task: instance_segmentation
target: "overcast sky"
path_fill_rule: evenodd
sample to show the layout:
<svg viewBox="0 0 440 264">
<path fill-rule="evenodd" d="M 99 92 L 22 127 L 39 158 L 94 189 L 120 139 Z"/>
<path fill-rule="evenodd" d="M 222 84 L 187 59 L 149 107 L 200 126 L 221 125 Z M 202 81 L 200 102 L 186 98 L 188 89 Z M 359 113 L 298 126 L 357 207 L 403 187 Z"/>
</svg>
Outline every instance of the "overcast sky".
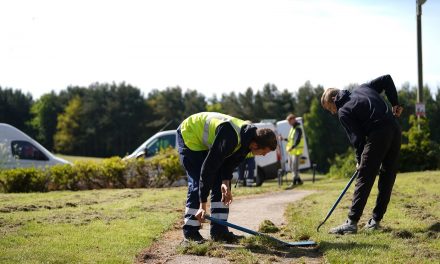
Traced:
<svg viewBox="0 0 440 264">
<path fill-rule="evenodd" d="M 219 1 L 201 0 L 126 0 L 116 1 L 78 0 L 72 1 L 54 0 L 0 0 L 0 87 L 9 87 L 29 92 L 36 98 L 53 90 L 57 92 L 71 85 L 87 86 L 95 82 L 125 82 L 140 88 L 146 96 L 151 89 L 163 89 L 177 85 L 185 89 L 195 89 L 209 97 L 233 91 L 242 92 L 247 88 L 260 89 L 267 83 L 273 83 L 280 89 L 287 89 L 294 92 L 309 79 L 313 85 L 333 86 L 342 88 L 351 83 L 362 83 L 383 74 L 391 74 L 397 86 L 408 81 L 412 86 L 417 83 L 416 0 L 223 0 Z M 440 85 L 440 0 L 428 0 L 422 7 L 424 81 L 434 93 Z"/>
</svg>

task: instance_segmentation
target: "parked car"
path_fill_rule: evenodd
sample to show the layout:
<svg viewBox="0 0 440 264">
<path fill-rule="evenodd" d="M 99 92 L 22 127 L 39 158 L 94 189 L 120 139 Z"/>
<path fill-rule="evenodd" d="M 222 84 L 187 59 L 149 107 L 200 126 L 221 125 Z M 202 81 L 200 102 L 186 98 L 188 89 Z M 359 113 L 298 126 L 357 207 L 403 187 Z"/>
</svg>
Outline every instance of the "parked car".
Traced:
<svg viewBox="0 0 440 264">
<path fill-rule="evenodd" d="M 288 164 L 287 152 L 285 150 L 285 143 L 281 142 L 276 150 L 268 153 L 264 156 L 256 156 L 255 159 L 256 164 L 255 169 L 256 185 L 259 186 L 266 180 L 276 178 L 278 175 L 278 171 L 282 165 Z M 176 148 L 176 139 L 177 135 L 176 130 L 168 130 L 166 131 L 159 132 L 148 139 L 129 155 L 123 159 L 127 159 L 143 157 L 148 158 L 157 154 L 160 149 L 171 147 Z M 269 128 L 277 133 L 281 133 L 282 137 L 287 137 L 291 126 L 285 121 L 280 121 L 275 124 L 270 122 L 266 122 L 254 123 L 255 126 L 259 128 Z M 301 160 L 300 169 L 310 168 L 310 162 L 307 144 L 304 144 L 304 151 Z M 302 123 L 302 118 L 297 118 L 301 125 L 304 137 L 305 135 Z M 238 178 L 238 174 L 234 172 L 234 179 Z"/>
<path fill-rule="evenodd" d="M 41 167 L 52 166 L 58 164 L 70 164 L 69 162 L 63 159 L 56 157 L 36 141 L 18 129 L 8 124 L 0 123 L 0 168 L 6 169 L 28 167 Z"/>
</svg>

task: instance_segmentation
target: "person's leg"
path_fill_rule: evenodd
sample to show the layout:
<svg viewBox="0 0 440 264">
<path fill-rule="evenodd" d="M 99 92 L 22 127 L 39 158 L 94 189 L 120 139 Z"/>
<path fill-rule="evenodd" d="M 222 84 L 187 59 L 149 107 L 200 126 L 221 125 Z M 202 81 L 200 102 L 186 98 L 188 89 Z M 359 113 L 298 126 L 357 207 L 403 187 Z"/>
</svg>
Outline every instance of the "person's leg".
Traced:
<svg viewBox="0 0 440 264">
<path fill-rule="evenodd" d="M 255 159 L 253 158 L 248 158 L 246 159 L 247 167 L 247 172 L 246 185 L 250 187 L 252 186 L 255 181 L 254 170 L 255 172 Z"/>
<path fill-rule="evenodd" d="M 348 218 L 357 222 L 360 218 L 362 214 L 370 193 L 381 164 L 389 150 L 391 146 L 392 140 L 394 137 L 394 128 L 390 125 L 384 125 L 384 126 L 371 132 L 367 139 L 362 156 L 357 180 L 353 197 L 352 206 Z"/>
<path fill-rule="evenodd" d="M 293 182 L 295 184 L 302 184 L 302 181 L 299 175 L 299 155 L 294 155 L 293 158 L 293 171 L 294 169 L 293 175 L 294 173 Z"/>
<path fill-rule="evenodd" d="M 177 140 L 178 150 L 180 157 L 181 162 L 185 169 L 188 179 L 188 189 L 186 205 L 184 219 L 183 232 L 185 239 L 199 241 L 204 241 L 199 232 L 200 227 L 200 223 L 195 217 L 200 205 L 199 196 L 199 183 L 201 167 L 206 156 L 206 152 L 203 151 L 199 152 L 192 151 L 186 147 L 181 136 L 179 132 L 178 133 Z"/>
<path fill-rule="evenodd" d="M 376 202 L 376 205 L 373 211 L 373 218 L 375 222 L 381 221 L 387 209 L 388 203 L 389 203 L 393 187 L 395 180 L 398 167 L 398 159 L 400 150 L 401 142 L 401 132 L 400 128 L 398 124 L 394 124 L 394 136 L 391 142 L 390 147 L 382 163 L 382 166 L 379 174 L 379 178 L 378 187 L 379 191 Z"/>
<path fill-rule="evenodd" d="M 288 154 L 289 168 L 292 175 L 292 185 L 294 181 L 294 159 L 293 154 L 292 156 L 289 152 Z"/>
<path fill-rule="evenodd" d="M 213 183 L 212 189 L 211 192 L 211 216 L 218 219 L 227 221 L 228 219 L 229 211 L 229 207 L 225 205 L 224 204 L 221 200 L 222 196 L 221 191 L 221 187 L 222 181 L 220 175 L 218 175 Z M 227 227 L 221 225 L 215 224 L 211 222 L 211 227 L 210 232 L 211 236 L 215 235 L 216 234 L 223 233 L 228 231 Z"/>
<path fill-rule="evenodd" d="M 245 176 L 246 164 L 244 161 L 240 163 L 238 167 L 238 182 L 241 186 L 241 184 L 245 185 Z"/>
<path fill-rule="evenodd" d="M 390 144 L 389 140 L 390 136 L 390 129 L 386 127 L 385 128 L 376 130 L 370 133 L 367 139 L 361 158 L 361 162 L 358 171 L 357 181 L 355 186 L 355 190 L 353 196 L 352 205 L 346 222 L 345 223 L 330 230 L 330 233 L 338 234 L 355 233 L 357 232 L 357 224 L 362 214 L 381 164 L 382 160 L 389 148 Z"/>
</svg>

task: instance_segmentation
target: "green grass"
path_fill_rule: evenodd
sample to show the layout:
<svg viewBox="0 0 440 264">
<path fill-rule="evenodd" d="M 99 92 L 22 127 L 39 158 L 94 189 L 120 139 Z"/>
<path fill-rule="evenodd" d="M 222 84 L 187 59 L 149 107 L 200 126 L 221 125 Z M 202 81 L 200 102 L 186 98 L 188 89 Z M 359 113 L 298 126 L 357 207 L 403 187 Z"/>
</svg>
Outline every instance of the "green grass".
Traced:
<svg viewBox="0 0 440 264">
<path fill-rule="evenodd" d="M 0 194 L 0 263 L 73 263 L 132 263 L 135 257 L 143 248 L 147 247 L 162 233 L 171 228 L 181 215 L 185 195 L 181 187 L 173 189 L 137 189 L 86 191 L 80 192 L 62 192 L 19 194 Z"/>
<path fill-rule="evenodd" d="M 81 156 L 75 156 L 59 154 L 55 154 L 55 156 L 66 160 L 72 163 L 73 163 L 76 161 L 91 161 L 100 162 L 106 158 L 91 157 Z"/>
<path fill-rule="evenodd" d="M 316 232 L 316 227 L 324 218 L 349 179 L 320 181 L 314 185 L 303 185 L 301 189 L 314 189 L 322 191 L 307 197 L 301 202 L 290 205 L 286 213 L 289 223 L 285 231 L 292 240 L 309 238 L 318 242 L 327 262 L 332 263 L 438 263 L 440 256 L 440 192 L 440 171 L 429 172 L 406 173 L 398 175 L 389 206 L 386 214 L 382 222 L 383 230 L 370 233 L 362 230 L 362 226 L 368 221 L 375 203 L 377 192 L 377 181 L 370 196 L 359 225 L 361 227 L 359 233 L 355 235 L 337 236 L 328 234 L 328 229 L 342 223 L 346 218 L 351 202 L 354 186 L 352 186 L 325 225 L 321 227 L 320 232 Z"/>
<path fill-rule="evenodd" d="M 187 187 L 164 189 L 132 189 L 80 191 L 76 192 L 68 191 L 42 193 L 0 194 L 0 263 L 98 263 L 132 263 L 137 255 L 145 248 L 151 245 L 164 232 L 170 229 L 181 220 L 184 210 Z M 280 190 L 275 182 L 264 183 L 262 188 L 234 188 L 233 193 L 235 197 Z"/>
<path fill-rule="evenodd" d="M 165 232 L 181 221 L 186 195 L 186 187 L 164 189 L 138 189 L 104 190 L 18 194 L 0 194 L 0 263 L 132 263 L 140 252 L 149 246 Z M 286 213 L 288 224 L 274 235 L 288 241 L 312 239 L 318 242 L 326 263 L 436 263 L 440 257 L 440 205 L 440 172 L 399 173 L 388 211 L 383 221 L 384 230 L 371 233 L 360 231 L 358 235 L 336 236 L 326 234 L 329 228 L 341 223 L 346 218 L 354 186 L 352 186 L 331 217 L 317 234 L 316 227 L 324 218 L 348 180 L 329 180 L 321 178 L 314 184 L 308 181 L 297 189 L 311 189 L 320 191 L 288 206 Z M 220 244 L 208 244 L 208 248 L 193 248 L 189 253 L 222 257 L 240 263 L 271 263 L 282 257 L 276 254 L 278 249 L 256 238 L 248 238 L 244 243 L 244 248 L 224 250 Z M 287 184 L 280 189 L 275 181 L 265 182 L 261 188 L 233 188 L 234 197 L 285 190 Z M 359 225 L 364 224 L 370 215 L 377 192 L 375 186 Z M 265 255 L 255 255 L 259 252 Z"/>
</svg>

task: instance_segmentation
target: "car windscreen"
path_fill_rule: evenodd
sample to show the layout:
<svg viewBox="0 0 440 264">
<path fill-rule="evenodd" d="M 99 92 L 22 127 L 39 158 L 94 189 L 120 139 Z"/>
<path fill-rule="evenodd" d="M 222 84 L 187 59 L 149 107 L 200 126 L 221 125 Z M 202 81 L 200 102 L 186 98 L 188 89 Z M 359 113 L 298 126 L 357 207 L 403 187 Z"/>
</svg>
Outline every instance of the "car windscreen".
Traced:
<svg viewBox="0 0 440 264">
<path fill-rule="evenodd" d="M 24 160 L 33 160 L 44 161 L 48 161 L 49 159 L 45 154 L 31 143 L 27 141 L 23 141 L 17 140 L 11 142 L 11 148 L 13 157 L 17 159 Z"/>
</svg>

